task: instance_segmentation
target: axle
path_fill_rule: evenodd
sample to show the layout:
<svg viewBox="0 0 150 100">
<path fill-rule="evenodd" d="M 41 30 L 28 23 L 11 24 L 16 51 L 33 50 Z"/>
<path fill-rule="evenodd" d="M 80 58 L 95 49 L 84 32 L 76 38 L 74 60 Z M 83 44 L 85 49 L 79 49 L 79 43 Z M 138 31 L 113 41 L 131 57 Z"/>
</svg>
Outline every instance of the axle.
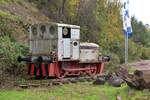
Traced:
<svg viewBox="0 0 150 100">
<path fill-rule="evenodd" d="M 41 56 L 37 56 L 33 57 L 35 56 L 31 57 L 29 56 L 23 57 L 19 56 L 17 59 L 18 62 L 22 62 L 35 63 L 44 63 L 42 62 L 47 63 L 52 63 L 52 58 L 51 57 Z"/>
</svg>

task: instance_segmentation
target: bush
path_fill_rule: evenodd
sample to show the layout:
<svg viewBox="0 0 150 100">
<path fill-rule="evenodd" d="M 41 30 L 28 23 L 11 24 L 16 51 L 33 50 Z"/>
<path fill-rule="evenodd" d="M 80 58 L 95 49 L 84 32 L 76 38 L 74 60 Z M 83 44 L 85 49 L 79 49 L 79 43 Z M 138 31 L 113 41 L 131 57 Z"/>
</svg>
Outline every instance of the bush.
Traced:
<svg viewBox="0 0 150 100">
<path fill-rule="evenodd" d="M 5 36 L 2 37 L 1 35 L 0 40 L 0 67 L 1 71 L 5 74 L 17 75 L 19 73 L 16 71 L 21 70 L 21 66 L 24 66 L 20 64 L 19 64 L 16 59 L 17 59 L 17 57 L 21 55 L 25 55 L 27 50 L 27 47 L 26 46 L 16 42 L 12 42 L 10 38 L 11 37 Z"/>
<path fill-rule="evenodd" d="M 0 3 L 6 4 L 9 3 L 19 3 L 23 1 L 24 0 L 0 0 Z"/>
<path fill-rule="evenodd" d="M 129 55 L 128 53 L 129 57 L 129 61 L 132 61 L 141 59 L 142 51 L 142 47 L 143 49 L 142 45 L 139 45 L 131 41 L 129 41 Z"/>
<path fill-rule="evenodd" d="M 111 53 L 111 60 L 110 61 L 106 63 L 106 73 L 110 71 L 114 71 L 115 70 L 119 67 L 120 63 L 120 59 L 118 55 L 113 53 Z"/>
<path fill-rule="evenodd" d="M 141 58 L 144 59 L 150 59 L 150 48 L 143 47 L 142 52 Z"/>
<path fill-rule="evenodd" d="M 115 41 L 111 42 L 109 46 L 109 50 L 118 56 L 120 60 L 120 63 L 124 63 L 124 43 L 121 41 L 117 41 L 117 38 Z"/>
</svg>

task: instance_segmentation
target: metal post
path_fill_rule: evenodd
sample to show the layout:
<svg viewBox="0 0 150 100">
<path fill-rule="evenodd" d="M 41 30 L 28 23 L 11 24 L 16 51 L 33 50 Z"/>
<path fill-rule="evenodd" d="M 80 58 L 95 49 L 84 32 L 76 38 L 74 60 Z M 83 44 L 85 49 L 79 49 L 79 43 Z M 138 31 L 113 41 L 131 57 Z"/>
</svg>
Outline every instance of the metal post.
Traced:
<svg viewBox="0 0 150 100">
<path fill-rule="evenodd" d="M 128 45 L 129 47 L 128 42 L 128 38 L 129 34 L 133 33 L 132 32 L 131 19 L 129 15 L 129 0 L 124 0 L 123 5 L 124 3 L 123 10 L 123 27 L 125 35 L 125 65 L 128 65 L 128 50 L 129 48 Z"/>
<path fill-rule="evenodd" d="M 125 65 L 129 64 L 128 63 L 128 34 L 129 33 L 125 34 Z"/>
<path fill-rule="evenodd" d="M 30 26 L 29 29 L 29 42 L 28 40 L 29 44 L 29 50 L 32 51 L 32 45 L 33 41 L 31 41 L 32 35 L 32 26 Z"/>
</svg>

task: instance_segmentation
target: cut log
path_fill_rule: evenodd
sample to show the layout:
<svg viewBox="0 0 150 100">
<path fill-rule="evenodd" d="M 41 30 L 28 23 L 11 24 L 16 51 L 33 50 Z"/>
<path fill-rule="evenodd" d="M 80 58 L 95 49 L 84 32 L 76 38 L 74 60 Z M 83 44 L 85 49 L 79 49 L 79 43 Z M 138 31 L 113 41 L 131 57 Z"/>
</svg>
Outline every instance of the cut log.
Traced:
<svg viewBox="0 0 150 100">
<path fill-rule="evenodd" d="M 128 85 L 128 86 L 138 89 L 150 89 L 150 60 L 143 60 L 133 63 L 128 64 L 128 67 L 133 68 L 135 71 L 134 70 L 133 74 L 129 74 L 128 71 L 127 71 L 123 68 L 127 68 L 127 67 L 121 68 L 118 70 L 117 70 L 116 74 L 122 78 Z"/>
</svg>

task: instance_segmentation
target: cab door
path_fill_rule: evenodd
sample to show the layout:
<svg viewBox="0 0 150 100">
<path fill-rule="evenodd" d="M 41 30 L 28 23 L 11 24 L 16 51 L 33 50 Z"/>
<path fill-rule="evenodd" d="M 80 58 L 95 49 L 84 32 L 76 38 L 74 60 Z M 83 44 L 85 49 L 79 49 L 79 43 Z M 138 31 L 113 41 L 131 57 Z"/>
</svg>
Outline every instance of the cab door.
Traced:
<svg viewBox="0 0 150 100">
<path fill-rule="evenodd" d="M 69 43 L 71 43 L 70 39 L 63 39 L 63 58 L 71 58 L 71 44 Z"/>
<path fill-rule="evenodd" d="M 71 29 L 66 27 L 63 27 L 62 34 L 63 40 L 62 44 L 63 42 L 63 59 L 70 59 L 71 57 Z"/>
</svg>

